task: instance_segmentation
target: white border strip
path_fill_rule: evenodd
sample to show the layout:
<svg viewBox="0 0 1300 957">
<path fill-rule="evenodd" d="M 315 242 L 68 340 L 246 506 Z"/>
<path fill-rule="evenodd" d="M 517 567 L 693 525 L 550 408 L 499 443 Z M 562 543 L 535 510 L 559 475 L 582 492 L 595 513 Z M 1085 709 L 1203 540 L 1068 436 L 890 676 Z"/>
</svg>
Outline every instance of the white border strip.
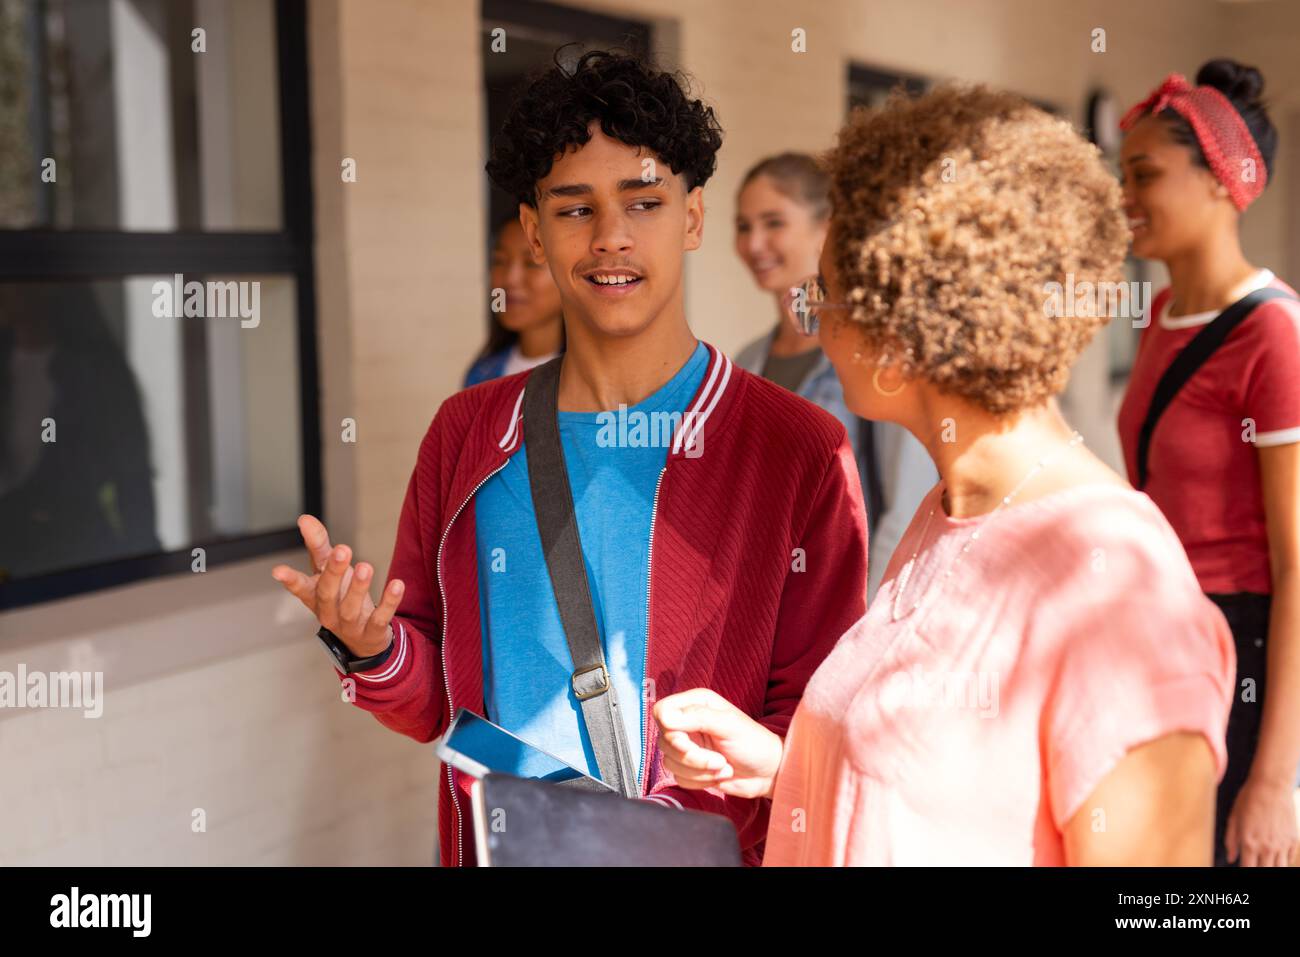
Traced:
<svg viewBox="0 0 1300 957">
<path fill-rule="evenodd" d="M 397 657 L 384 671 L 377 675 L 369 675 L 358 672 L 355 677 L 375 683 L 386 681 L 401 671 L 407 655 L 408 646 L 403 623 L 399 620 L 399 645 Z"/>
<path fill-rule="evenodd" d="M 1256 433 L 1255 444 L 1261 447 L 1272 447 L 1300 442 L 1300 427 Z"/>
<path fill-rule="evenodd" d="M 524 390 L 521 389 L 514 406 L 511 416 L 510 426 L 499 442 L 499 446 L 503 451 L 511 444 L 515 435 L 520 419 L 520 410 L 524 396 Z"/>
<path fill-rule="evenodd" d="M 694 447 L 696 436 L 700 431 L 720 399 L 728 383 L 733 363 L 724 355 L 725 370 L 721 381 L 711 400 L 692 430 L 684 445 L 688 449 Z"/>
<path fill-rule="evenodd" d="M 676 808 L 678 810 L 684 810 L 683 805 L 676 799 L 666 794 L 658 793 L 645 796 L 644 800 L 653 801 L 662 805 Z"/>
<path fill-rule="evenodd" d="M 676 454 L 681 447 L 684 434 L 689 424 L 694 421 L 699 412 L 700 406 L 707 400 L 717 378 L 718 372 L 726 358 L 718 349 L 714 354 L 710 369 L 710 373 L 695 403 L 682 419 L 672 445 L 672 454 Z"/>
</svg>

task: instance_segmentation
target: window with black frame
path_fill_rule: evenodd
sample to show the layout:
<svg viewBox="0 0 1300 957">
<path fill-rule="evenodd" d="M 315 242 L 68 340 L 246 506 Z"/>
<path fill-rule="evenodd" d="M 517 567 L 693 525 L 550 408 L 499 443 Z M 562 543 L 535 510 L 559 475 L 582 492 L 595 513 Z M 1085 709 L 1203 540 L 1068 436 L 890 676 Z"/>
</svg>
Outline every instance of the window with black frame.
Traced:
<svg viewBox="0 0 1300 957">
<path fill-rule="evenodd" d="M 296 515 L 320 509 L 304 0 L 244 4 L 235 0 L 0 0 L 0 608 L 20 606 L 161 574 L 202 569 L 296 544 Z"/>
</svg>

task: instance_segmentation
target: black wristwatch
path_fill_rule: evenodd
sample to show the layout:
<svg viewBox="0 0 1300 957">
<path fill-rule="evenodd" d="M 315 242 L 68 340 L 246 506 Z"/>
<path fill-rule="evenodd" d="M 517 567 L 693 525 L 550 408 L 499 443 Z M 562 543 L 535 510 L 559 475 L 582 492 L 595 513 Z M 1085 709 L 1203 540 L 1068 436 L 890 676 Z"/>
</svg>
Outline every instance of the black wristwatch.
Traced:
<svg viewBox="0 0 1300 957">
<path fill-rule="evenodd" d="M 385 663 L 391 655 L 395 644 L 395 637 L 382 652 L 368 657 L 357 658 L 336 634 L 322 626 L 316 634 L 324 646 L 337 667 L 345 674 L 349 675 L 375 668 Z"/>
</svg>

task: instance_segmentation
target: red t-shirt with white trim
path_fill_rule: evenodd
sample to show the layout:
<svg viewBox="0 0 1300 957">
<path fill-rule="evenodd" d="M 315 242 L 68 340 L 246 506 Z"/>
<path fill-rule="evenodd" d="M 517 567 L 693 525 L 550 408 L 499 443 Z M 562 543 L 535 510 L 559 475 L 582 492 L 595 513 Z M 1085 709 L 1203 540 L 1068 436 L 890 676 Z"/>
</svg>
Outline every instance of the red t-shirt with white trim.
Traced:
<svg viewBox="0 0 1300 957">
<path fill-rule="evenodd" d="M 1272 593 L 1267 531 L 1256 447 L 1300 442 L 1300 302 L 1278 298 L 1257 306 L 1175 396 L 1158 422 L 1150 443 L 1146 492 L 1162 510 L 1184 546 L 1202 589 L 1208 593 Z M 1157 383 L 1178 353 L 1219 313 L 1213 312 L 1177 317 L 1164 316 L 1171 292 L 1165 288 L 1152 302 L 1151 323 L 1144 331 L 1119 416 L 1119 431 L 1130 482 L 1137 484 L 1137 439 Z M 1296 293 L 1265 269 L 1240 294 L 1267 286 Z"/>
</svg>

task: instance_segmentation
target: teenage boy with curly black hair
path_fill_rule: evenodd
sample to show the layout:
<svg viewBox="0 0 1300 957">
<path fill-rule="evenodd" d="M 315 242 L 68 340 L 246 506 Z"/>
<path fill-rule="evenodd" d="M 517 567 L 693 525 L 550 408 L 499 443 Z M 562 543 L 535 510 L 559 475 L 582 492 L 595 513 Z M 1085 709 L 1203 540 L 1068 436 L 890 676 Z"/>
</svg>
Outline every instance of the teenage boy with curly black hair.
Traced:
<svg viewBox="0 0 1300 957">
<path fill-rule="evenodd" d="M 677 78 L 630 56 L 598 51 L 584 54 L 572 69 L 549 68 L 521 92 L 494 145 L 487 172 L 518 198 L 520 218 L 537 261 L 546 261 L 560 290 L 568 344 L 558 370 L 557 419 L 591 597 L 641 797 L 727 815 L 736 825 L 747 864 L 759 862 L 769 809 L 766 800 L 680 789 L 663 766 L 649 712 L 656 698 L 693 686 L 710 687 L 783 735 L 807 680 L 840 634 L 866 611 L 866 528 L 859 481 L 843 425 L 814 405 L 734 366 L 721 351 L 694 338 L 684 313 L 683 254 L 700 246 L 704 222 L 703 187 L 713 172 L 722 134 L 712 110 L 684 91 Z M 373 570 L 340 545 L 331 549 L 324 526 L 308 515 L 300 523 L 317 574 L 309 577 L 279 565 L 275 573 L 360 660 L 343 665 L 355 680 L 355 702 L 388 727 L 426 743 L 443 734 L 457 706 L 476 711 L 593 776 L 600 776 L 572 682 L 573 664 L 541 545 L 530 489 L 522 407 L 531 370 L 471 387 L 444 402 L 425 437 L 403 507 L 388 583 L 377 609 L 367 597 Z M 439 790 L 441 861 L 450 866 L 475 861 L 467 791 L 459 773 L 447 768 Z"/>
</svg>

